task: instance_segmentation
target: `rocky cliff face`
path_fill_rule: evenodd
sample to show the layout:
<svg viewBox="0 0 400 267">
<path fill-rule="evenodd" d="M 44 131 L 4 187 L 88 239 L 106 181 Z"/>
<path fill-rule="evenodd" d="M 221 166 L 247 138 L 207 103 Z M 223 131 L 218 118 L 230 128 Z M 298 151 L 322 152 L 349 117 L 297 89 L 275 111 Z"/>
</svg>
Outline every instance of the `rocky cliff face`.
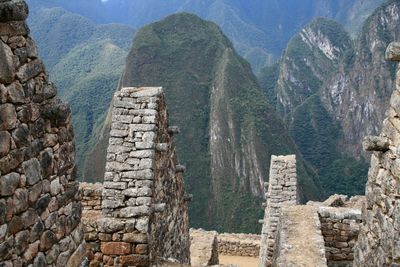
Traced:
<svg viewBox="0 0 400 267">
<path fill-rule="evenodd" d="M 386 105 L 393 89 L 394 66 L 384 61 L 384 51 L 390 41 L 398 39 L 400 34 L 400 3 L 397 1 L 391 1 L 376 10 L 373 14 L 366 22 L 360 36 L 356 41 L 354 46 L 354 50 L 349 52 L 344 59 L 339 69 L 324 86 L 321 92 L 322 100 L 326 108 L 335 120 L 340 122 L 343 132 L 342 143 L 343 141 L 343 149 L 355 157 L 366 156 L 362 152 L 361 145 L 361 141 L 363 137 L 369 134 L 376 134 L 380 130 L 386 109 Z"/>
<path fill-rule="evenodd" d="M 277 110 L 286 118 L 290 133 L 303 155 L 316 169 L 325 190 L 330 194 L 338 192 L 349 194 L 361 194 L 366 174 L 366 167 L 355 159 L 342 154 L 340 146 L 342 132 L 341 125 L 329 111 L 322 101 L 322 88 L 335 72 L 339 69 L 346 54 L 353 51 L 352 41 L 347 33 L 339 23 L 322 18 L 318 18 L 302 30 L 289 43 L 278 66 L 266 69 L 260 80 L 266 93 L 275 105 Z M 271 79 L 277 79 L 276 84 L 271 83 Z"/>
<path fill-rule="evenodd" d="M 235 51 L 229 41 L 215 24 L 204 21 L 193 15 L 180 14 L 171 16 L 162 21 L 143 28 L 137 35 L 127 61 L 126 70 L 120 81 L 121 86 L 139 86 L 162 85 L 165 89 L 167 102 L 169 107 L 171 121 L 181 128 L 182 133 L 177 140 L 177 147 L 181 160 L 187 167 L 186 178 L 189 192 L 194 193 L 194 200 L 191 205 L 192 225 L 234 231 L 254 231 L 259 227 L 254 224 L 261 213 L 260 206 L 262 194 L 262 181 L 268 179 L 269 158 L 272 153 L 280 154 L 297 151 L 283 123 L 278 119 L 262 94 L 249 65 Z M 317 181 L 313 180 L 313 172 L 306 168 L 300 156 L 300 166 L 301 192 L 304 199 L 318 198 L 321 192 Z M 238 218 L 232 222 L 231 217 Z"/>
</svg>

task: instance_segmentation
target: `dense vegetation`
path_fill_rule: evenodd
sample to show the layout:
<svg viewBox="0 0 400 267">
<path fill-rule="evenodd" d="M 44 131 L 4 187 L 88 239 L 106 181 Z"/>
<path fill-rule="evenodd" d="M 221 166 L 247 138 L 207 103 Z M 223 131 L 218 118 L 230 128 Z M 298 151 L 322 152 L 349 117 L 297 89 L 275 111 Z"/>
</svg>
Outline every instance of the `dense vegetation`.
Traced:
<svg viewBox="0 0 400 267">
<path fill-rule="evenodd" d="M 110 104 L 112 95 L 117 86 L 133 36 L 134 32 L 130 27 L 116 24 L 98 25 L 83 17 L 68 12 L 60 8 L 39 9 L 29 22 L 41 56 L 45 62 L 52 80 L 58 87 L 59 95 L 71 105 L 72 114 L 76 140 L 78 173 L 82 180 L 95 181 L 100 177 L 84 176 L 83 171 L 85 164 L 85 155 L 87 150 L 91 148 L 90 141 L 97 123 L 103 118 Z"/>
</svg>

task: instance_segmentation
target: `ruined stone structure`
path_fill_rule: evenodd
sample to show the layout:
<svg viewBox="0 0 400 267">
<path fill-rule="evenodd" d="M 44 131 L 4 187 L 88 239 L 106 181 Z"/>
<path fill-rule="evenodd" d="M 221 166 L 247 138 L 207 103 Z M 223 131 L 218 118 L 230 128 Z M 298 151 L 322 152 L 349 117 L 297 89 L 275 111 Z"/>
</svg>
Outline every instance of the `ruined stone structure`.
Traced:
<svg viewBox="0 0 400 267">
<path fill-rule="evenodd" d="M 368 175 L 368 180 L 366 190 L 367 201 L 362 211 L 362 218 L 363 222 L 355 249 L 355 253 L 354 266 L 366 267 L 371 266 L 400 266 L 400 152 L 399 148 L 400 144 L 400 72 L 398 70 L 396 80 L 396 89 L 392 94 L 387 118 L 383 121 L 383 128 L 380 136 L 368 137 L 364 140 L 363 146 L 368 151 L 372 151 L 371 164 Z M 387 60 L 400 61 L 400 43 L 393 43 L 389 45 L 386 54 Z"/>
<path fill-rule="evenodd" d="M 75 180 L 74 150 L 73 133 L 69 107 L 60 101 L 56 94 L 56 89 L 48 79 L 42 62 L 38 57 L 34 41 L 29 36 L 29 30 L 25 22 L 28 15 L 28 7 L 24 1 L 12 0 L 1 0 L 0 5 L 0 266 L 78 266 L 84 257 L 83 233 L 79 225 L 81 217 L 81 207 L 78 196 L 78 184 Z"/>
<path fill-rule="evenodd" d="M 261 236 L 254 234 L 221 233 L 217 235 L 218 245 L 218 250 L 219 254 L 225 255 L 236 256 L 257 257 L 259 256 Z"/>
<path fill-rule="evenodd" d="M 272 156 L 271 158 L 270 173 L 269 178 L 268 190 L 266 194 L 266 205 L 261 237 L 260 257 L 259 255 L 260 262 L 260 266 L 267 266 L 271 265 L 271 261 L 274 253 L 275 240 L 281 206 L 293 205 L 297 205 L 297 185 L 296 162 L 295 155 L 290 155 L 288 156 Z"/>
<path fill-rule="evenodd" d="M 320 207 L 318 211 L 322 234 L 325 244 L 325 255 L 327 260 L 328 266 L 340 267 L 343 266 L 351 266 L 354 259 L 354 246 L 357 240 L 361 224 L 361 209 L 339 207 L 341 208 L 331 207 Z"/>
<path fill-rule="evenodd" d="M 280 213 L 275 243 L 274 253 L 272 262 L 273 266 L 281 267 L 294 266 L 327 267 L 327 262 L 325 252 L 324 240 L 321 231 L 321 226 L 316 208 L 311 206 L 301 205 L 303 206 L 284 206 L 280 209 Z"/>
<path fill-rule="evenodd" d="M 110 135 L 103 189 L 98 186 L 82 186 L 82 191 L 85 209 L 83 223 L 85 227 L 85 236 L 92 249 L 90 260 L 93 267 L 102 264 L 109 266 L 149 266 L 165 259 L 174 259 L 181 263 L 189 264 L 190 260 L 189 251 L 189 230 L 187 202 L 189 198 L 185 194 L 182 174 L 185 168 L 178 164 L 172 136 L 180 131 L 175 127 L 169 127 L 166 107 L 162 88 L 156 87 L 150 88 L 123 88 L 114 95 L 112 114 L 112 123 Z M 98 210 L 99 199 L 101 203 L 102 213 Z M 98 197 L 101 190 L 102 196 Z"/>
</svg>

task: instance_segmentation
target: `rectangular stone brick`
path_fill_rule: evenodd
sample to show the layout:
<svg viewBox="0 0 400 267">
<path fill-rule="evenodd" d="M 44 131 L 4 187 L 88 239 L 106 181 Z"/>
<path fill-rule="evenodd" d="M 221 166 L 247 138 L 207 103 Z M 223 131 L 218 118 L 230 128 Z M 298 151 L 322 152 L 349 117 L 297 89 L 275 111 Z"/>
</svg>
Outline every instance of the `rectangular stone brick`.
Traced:
<svg viewBox="0 0 400 267">
<path fill-rule="evenodd" d="M 106 243 L 102 243 L 101 246 L 101 252 L 106 255 L 126 255 L 131 253 L 131 249 L 132 247 L 130 243 L 122 242 L 108 242 Z"/>
</svg>

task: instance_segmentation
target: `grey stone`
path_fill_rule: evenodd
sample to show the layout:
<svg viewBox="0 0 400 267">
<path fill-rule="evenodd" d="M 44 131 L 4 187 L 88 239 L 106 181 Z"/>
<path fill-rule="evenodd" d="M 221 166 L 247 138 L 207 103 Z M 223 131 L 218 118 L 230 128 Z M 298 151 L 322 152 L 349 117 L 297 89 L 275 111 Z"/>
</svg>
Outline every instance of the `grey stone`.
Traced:
<svg viewBox="0 0 400 267">
<path fill-rule="evenodd" d="M 22 85 L 17 81 L 7 87 L 8 94 L 8 98 L 9 102 L 17 104 L 25 103 L 26 101 L 25 94 Z"/>
<path fill-rule="evenodd" d="M 26 40 L 26 44 L 27 56 L 30 58 L 36 58 L 37 56 L 37 51 L 35 43 L 32 39 L 33 38 L 27 37 Z"/>
<path fill-rule="evenodd" d="M 12 201 L 15 214 L 17 214 L 27 210 L 28 208 L 28 190 L 24 188 L 18 188 L 14 193 Z"/>
<path fill-rule="evenodd" d="M 50 249 L 57 241 L 55 234 L 52 231 L 48 230 L 42 233 L 40 240 L 40 250 L 42 251 L 46 251 Z"/>
<path fill-rule="evenodd" d="M 13 139 L 15 143 L 18 148 L 30 146 L 31 140 L 30 130 L 26 124 L 22 124 L 14 130 L 12 134 Z"/>
<path fill-rule="evenodd" d="M 9 130 L 15 128 L 17 123 L 17 115 L 15 109 L 13 105 L 8 103 L 6 104 L 1 104 L 0 107 L 0 130 Z"/>
<path fill-rule="evenodd" d="M 7 233 L 7 224 L 2 224 L 4 225 L 0 225 L 0 242 L 2 242 L 5 237 Z"/>
<path fill-rule="evenodd" d="M 0 131 L 0 158 L 6 156 L 8 153 L 10 149 L 11 143 L 11 135 L 6 131 Z"/>
<path fill-rule="evenodd" d="M 386 60 L 393 61 L 400 61 L 400 43 L 398 42 L 393 42 L 391 43 L 390 43 L 386 50 L 385 56 Z"/>
<path fill-rule="evenodd" d="M 60 250 L 59 245 L 55 244 L 46 254 L 46 258 L 47 264 L 50 264 L 55 263 L 56 260 L 60 253 Z"/>
<path fill-rule="evenodd" d="M 24 21 L 28 16 L 28 7 L 25 1 L 17 0 L 10 0 L 12 1 L 0 2 L 0 22 L 19 21 Z"/>
<path fill-rule="evenodd" d="M 154 158 L 154 154 L 155 154 L 154 150 L 137 150 L 135 151 L 131 151 L 129 155 L 129 157 L 136 158 Z"/>
<path fill-rule="evenodd" d="M 383 152 L 388 150 L 389 148 L 390 143 L 388 138 L 384 137 L 376 136 L 369 136 L 365 137 L 362 144 L 365 151 L 381 151 Z"/>
<path fill-rule="evenodd" d="M 1 196 L 9 196 L 13 195 L 16 189 L 19 185 L 20 181 L 20 175 L 17 173 L 11 173 L 0 177 L 0 190 Z"/>
<path fill-rule="evenodd" d="M 16 234 L 15 239 L 15 246 L 16 252 L 19 256 L 21 254 L 28 248 L 29 244 L 29 231 L 25 230 L 26 231 L 22 231 Z"/>
<path fill-rule="evenodd" d="M 125 225 L 122 221 L 114 219 L 115 218 L 101 218 L 101 219 L 97 221 L 98 229 L 100 232 L 105 233 L 114 233 L 123 229 L 124 229 Z"/>
<path fill-rule="evenodd" d="M 27 25 L 24 21 L 10 21 L 12 22 L 2 23 L 0 21 L 0 36 L 16 36 L 21 35 L 25 36 L 29 33 L 29 29 Z"/>
<path fill-rule="evenodd" d="M 39 252 L 35 259 L 33 263 L 34 267 L 46 267 L 47 265 L 46 259 L 44 253 L 40 252 Z"/>
<path fill-rule="evenodd" d="M 12 82 L 14 78 L 15 72 L 15 67 L 13 61 L 13 54 L 10 47 L 9 47 L 0 40 L 0 63 L 1 61 L 0 68 L 0 83 L 4 83 L 7 84 Z"/>
<path fill-rule="evenodd" d="M 149 221 L 148 217 L 144 217 L 140 218 L 136 220 L 136 224 L 135 226 L 137 230 L 143 233 L 147 233 L 148 232 L 149 222 Z"/>
<path fill-rule="evenodd" d="M 61 184 L 60 183 L 59 178 L 57 178 L 52 181 L 51 180 L 50 188 L 50 192 L 52 196 L 56 196 L 57 195 L 61 192 L 63 188 Z"/>
<path fill-rule="evenodd" d="M 123 208 L 119 211 L 119 217 L 128 218 L 141 216 L 145 215 L 149 215 L 151 210 L 149 206 L 142 205 L 142 206 L 133 207 L 129 207 Z"/>
<path fill-rule="evenodd" d="M 20 67 L 17 73 L 16 74 L 17 78 L 22 82 L 26 82 L 28 80 L 38 75 L 39 73 L 44 72 L 44 67 L 42 61 L 38 59 L 36 59 L 34 60 L 29 62 Z"/>
<path fill-rule="evenodd" d="M 48 194 L 46 194 L 39 198 L 39 199 L 36 203 L 35 208 L 39 215 L 45 211 L 51 199 L 51 196 Z"/>
<path fill-rule="evenodd" d="M 22 165 L 23 168 L 26 176 L 28 185 L 33 185 L 40 181 L 42 178 L 40 171 L 40 164 L 38 160 L 39 159 L 34 158 L 24 162 Z"/>
</svg>

